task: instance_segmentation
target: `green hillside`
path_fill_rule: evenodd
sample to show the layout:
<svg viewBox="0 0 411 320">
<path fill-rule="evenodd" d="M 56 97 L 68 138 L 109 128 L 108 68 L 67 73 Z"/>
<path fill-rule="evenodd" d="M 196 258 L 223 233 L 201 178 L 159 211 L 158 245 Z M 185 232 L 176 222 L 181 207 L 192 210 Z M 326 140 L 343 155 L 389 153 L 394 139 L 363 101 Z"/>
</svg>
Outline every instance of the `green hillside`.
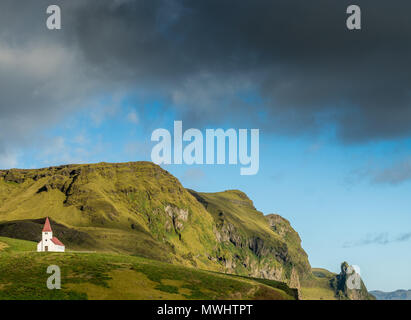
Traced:
<svg viewBox="0 0 411 320">
<path fill-rule="evenodd" d="M 47 216 L 72 233 L 76 232 L 80 236 L 65 240 L 68 248 L 137 255 L 152 259 L 210 270 L 284 281 L 295 287 L 299 287 L 299 278 L 311 275 L 308 259 L 299 242 L 282 236 L 275 231 L 263 214 L 255 209 L 250 199 L 242 192 L 234 191 L 212 194 L 197 193 L 185 189 L 176 178 L 158 166 L 148 162 L 134 162 L 136 163 L 71 165 L 31 170 L 10 170 L 0 171 L 0 235 L 15 237 L 38 242 L 38 227 L 33 224 Z"/>
<path fill-rule="evenodd" d="M 173 287 L 173 294 L 179 291 L 180 296 L 166 296 L 177 298 L 195 298 L 197 293 L 186 294 L 184 288 L 193 284 L 187 284 L 176 273 L 183 268 L 209 276 L 214 272 L 227 274 L 217 276 L 241 284 L 248 283 L 252 286 L 284 283 L 287 288 L 297 288 L 299 297 L 313 298 L 346 298 L 341 292 L 341 278 L 332 284 L 312 273 L 307 255 L 301 246 L 301 239 L 287 219 L 275 214 L 265 215 L 257 210 L 250 199 L 242 191 L 232 190 L 215 193 L 202 193 L 185 189 L 177 179 L 159 166 L 149 162 L 131 162 L 114 164 L 106 163 L 62 166 L 27 170 L 22 169 L 0 170 L 0 236 L 38 242 L 45 217 L 50 217 L 55 236 L 62 240 L 68 251 L 91 251 L 97 253 L 91 254 L 69 253 L 65 255 L 48 255 L 26 252 L 16 256 L 8 256 L 11 261 L 3 261 L 0 268 L 2 274 L 15 263 L 23 265 L 25 260 L 39 268 L 51 259 L 63 259 L 68 268 L 78 268 L 69 261 L 87 265 L 92 271 L 96 268 L 113 279 L 124 277 L 127 272 L 135 276 L 134 266 L 150 266 L 150 270 L 162 266 L 164 273 L 173 270 L 174 276 L 159 282 L 145 274 L 145 281 L 153 281 L 161 288 Z M 101 289 L 110 284 L 106 280 L 98 283 L 94 293 L 87 291 L 88 298 L 111 297 L 110 290 Z M 78 279 L 69 285 L 76 294 L 93 287 L 88 282 L 86 286 Z M 213 298 L 234 298 L 225 289 L 219 294 L 217 288 L 209 288 Z M 261 293 L 260 289 L 252 291 L 235 291 L 243 298 L 254 298 Z M 0 244 L 3 254 L 8 252 L 11 239 Z M 116 264 L 128 263 L 126 270 L 111 267 Z M 159 297 L 165 291 L 154 289 L 153 297 Z M 320 288 L 327 290 L 319 295 L 314 292 Z M 361 298 L 365 295 L 352 295 L 348 298 Z M 119 286 L 119 293 L 128 291 Z M 130 293 L 130 297 L 138 297 L 137 293 Z M 207 288 L 200 297 L 206 297 Z M 240 276 L 234 279 L 228 274 Z M 173 286 L 170 281 L 178 281 Z M 24 246 L 22 241 L 17 248 Z"/>
<path fill-rule="evenodd" d="M 212 230 L 212 219 L 203 208 L 181 185 L 177 179 L 161 168 L 150 163 L 76 165 L 56 167 L 37 170 L 18 170 L 0 171 L 0 222 L 43 218 L 47 216 L 69 228 L 88 233 L 95 241 L 94 245 L 86 244 L 79 246 L 84 249 L 95 249 L 102 251 L 136 254 L 164 261 L 175 261 L 185 264 L 195 263 L 204 267 L 208 264 L 208 253 L 215 245 Z M 196 256 L 192 258 L 189 252 L 196 252 Z M 67 242 L 69 248 L 73 245 Z"/>
<path fill-rule="evenodd" d="M 310 279 L 302 282 L 301 293 L 301 298 L 304 300 L 337 300 L 336 291 L 331 285 L 331 281 L 332 282 L 336 275 L 328 270 L 319 268 L 312 268 L 313 277 Z"/>
<path fill-rule="evenodd" d="M 269 280 L 262 281 L 200 270 L 193 268 L 169 264 L 128 255 L 97 253 L 38 253 L 34 252 L 36 244 L 32 242 L 0 237 L 0 300 L 5 299 L 155 299 L 251 299 L 294 300 L 297 294 L 296 290 L 291 289 L 282 283 Z M 48 290 L 45 282 L 50 275 L 46 273 L 48 265 L 57 265 L 61 267 L 62 286 L 61 290 Z"/>
</svg>

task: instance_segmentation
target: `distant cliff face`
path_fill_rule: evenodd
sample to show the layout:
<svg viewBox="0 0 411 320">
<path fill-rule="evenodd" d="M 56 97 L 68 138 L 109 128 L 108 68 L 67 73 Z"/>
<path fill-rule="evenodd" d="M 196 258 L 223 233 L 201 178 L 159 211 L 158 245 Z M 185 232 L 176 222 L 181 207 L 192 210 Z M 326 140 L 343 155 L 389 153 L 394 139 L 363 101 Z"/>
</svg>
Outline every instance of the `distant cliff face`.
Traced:
<svg viewBox="0 0 411 320">
<path fill-rule="evenodd" d="M 301 247 L 301 241 L 297 233 L 290 225 L 288 221 L 277 215 L 271 215 L 265 216 L 254 208 L 253 203 L 243 192 L 236 190 L 214 193 L 200 193 L 190 190 L 190 192 L 204 207 L 212 216 L 214 220 L 214 233 L 219 244 L 216 259 L 224 263 L 228 271 L 233 273 L 246 274 L 250 276 L 285 281 L 292 287 L 300 288 L 300 279 L 310 276 L 311 270 L 307 255 Z"/>
<path fill-rule="evenodd" d="M 24 224 L 19 226 L 26 229 L 33 225 L 24 220 L 50 217 L 55 221 L 82 235 L 87 234 L 87 241 L 67 242 L 67 247 L 119 252 L 144 256 L 155 259 L 213 270 L 284 281 L 298 288 L 301 279 L 312 275 L 307 256 L 301 246 L 301 241 L 297 233 L 286 220 L 277 215 L 265 216 L 254 208 L 252 201 L 243 193 L 235 190 L 209 194 L 186 190 L 176 178 L 158 166 L 148 162 L 110 164 L 70 165 L 32 170 L 0 170 L 0 221 Z M 9 224 L 0 230 L 7 230 L 8 236 L 13 235 Z"/>
<path fill-rule="evenodd" d="M 370 291 L 371 294 L 376 297 L 377 300 L 411 300 L 411 290 L 398 290 L 391 292 L 386 292 L 380 291 L 376 290 L 378 291 Z"/>
</svg>

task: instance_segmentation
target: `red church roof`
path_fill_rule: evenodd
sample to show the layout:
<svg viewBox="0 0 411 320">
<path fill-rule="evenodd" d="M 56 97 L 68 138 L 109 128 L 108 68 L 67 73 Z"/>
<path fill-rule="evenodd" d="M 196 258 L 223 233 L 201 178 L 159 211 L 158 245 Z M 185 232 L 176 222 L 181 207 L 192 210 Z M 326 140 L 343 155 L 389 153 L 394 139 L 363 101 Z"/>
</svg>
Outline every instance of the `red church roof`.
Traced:
<svg viewBox="0 0 411 320">
<path fill-rule="evenodd" d="M 52 232 L 52 231 L 48 217 L 47 217 L 45 222 L 44 227 L 42 231 L 43 232 Z"/>
<path fill-rule="evenodd" d="M 54 237 L 50 240 L 55 244 L 60 246 L 64 246 L 64 245 L 58 238 Z"/>
</svg>

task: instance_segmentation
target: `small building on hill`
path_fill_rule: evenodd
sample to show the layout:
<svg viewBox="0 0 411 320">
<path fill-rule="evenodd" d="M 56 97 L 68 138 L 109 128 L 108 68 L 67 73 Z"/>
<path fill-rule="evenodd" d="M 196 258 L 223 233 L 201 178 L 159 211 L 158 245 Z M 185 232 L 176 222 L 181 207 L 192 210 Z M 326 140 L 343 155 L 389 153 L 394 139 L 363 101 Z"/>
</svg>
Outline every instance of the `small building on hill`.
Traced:
<svg viewBox="0 0 411 320">
<path fill-rule="evenodd" d="M 65 252 L 65 246 L 58 238 L 54 237 L 48 217 L 47 216 L 42 232 L 42 240 L 38 243 L 37 248 L 37 252 Z"/>
</svg>

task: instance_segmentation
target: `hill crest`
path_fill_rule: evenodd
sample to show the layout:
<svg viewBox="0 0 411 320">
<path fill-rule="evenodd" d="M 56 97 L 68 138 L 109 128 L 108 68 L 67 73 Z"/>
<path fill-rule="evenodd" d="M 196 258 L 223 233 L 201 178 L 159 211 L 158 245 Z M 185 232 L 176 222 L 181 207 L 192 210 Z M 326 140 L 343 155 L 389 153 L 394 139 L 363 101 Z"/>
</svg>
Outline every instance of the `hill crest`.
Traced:
<svg viewBox="0 0 411 320">
<path fill-rule="evenodd" d="M 57 223 L 64 226 L 66 234 L 83 235 L 87 241 L 74 241 L 64 238 L 67 249 L 80 249 L 136 255 L 152 259 L 209 270 L 286 282 L 291 288 L 300 288 L 301 282 L 312 279 L 311 267 L 306 253 L 301 246 L 301 239 L 288 220 L 276 214 L 265 215 L 256 209 L 251 199 L 241 190 L 229 190 L 212 193 L 206 193 L 185 189 L 177 178 L 159 166 L 149 162 L 103 163 L 65 165 L 39 169 L 22 169 L 0 170 L 0 235 L 13 236 L 11 225 L 26 230 L 34 227 L 34 222 L 49 216 Z M 29 239 L 18 234 L 13 235 L 23 239 L 37 241 L 35 232 L 25 232 L 26 235 L 35 234 Z"/>
</svg>

